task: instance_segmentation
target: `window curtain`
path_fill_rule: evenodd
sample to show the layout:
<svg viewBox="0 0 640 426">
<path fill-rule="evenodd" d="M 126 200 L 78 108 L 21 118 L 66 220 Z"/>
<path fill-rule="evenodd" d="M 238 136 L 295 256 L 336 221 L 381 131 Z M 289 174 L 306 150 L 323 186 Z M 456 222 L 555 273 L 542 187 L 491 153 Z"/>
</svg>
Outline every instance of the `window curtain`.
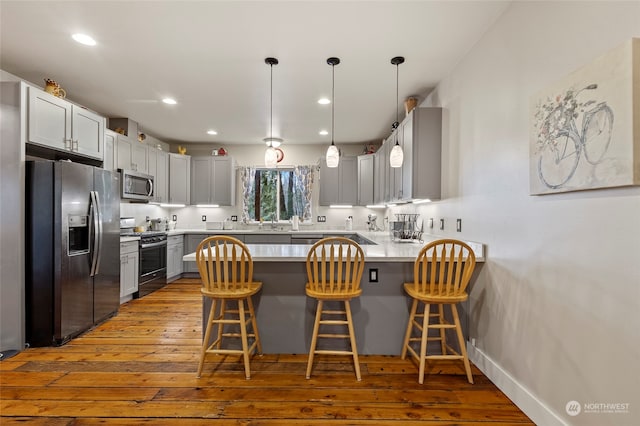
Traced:
<svg viewBox="0 0 640 426">
<path fill-rule="evenodd" d="M 312 191 L 312 186 L 314 178 L 314 166 L 296 166 L 294 169 L 294 189 L 298 192 L 299 196 L 295 198 L 297 204 L 294 208 L 294 210 L 300 217 L 302 221 L 311 221 L 312 219 L 311 203 Z"/>
<path fill-rule="evenodd" d="M 255 192 L 254 183 L 256 171 L 256 167 L 241 167 L 240 170 L 241 181 L 243 198 L 241 219 L 244 224 L 251 220 L 249 213 L 249 209 L 250 203 L 253 203 L 255 198 Z"/>
</svg>

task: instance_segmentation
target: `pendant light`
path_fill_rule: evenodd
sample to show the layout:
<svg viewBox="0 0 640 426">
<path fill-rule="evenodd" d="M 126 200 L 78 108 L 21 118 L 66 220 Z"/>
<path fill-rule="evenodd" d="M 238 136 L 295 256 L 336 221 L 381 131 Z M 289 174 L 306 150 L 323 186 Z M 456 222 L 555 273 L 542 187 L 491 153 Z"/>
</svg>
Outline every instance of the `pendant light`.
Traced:
<svg viewBox="0 0 640 426">
<path fill-rule="evenodd" d="M 338 167 L 339 161 L 339 151 L 334 142 L 334 94 L 335 88 L 334 67 L 340 63 L 340 59 L 336 57 L 331 57 L 327 59 L 327 64 L 331 65 L 332 69 L 332 107 L 331 130 L 331 137 L 332 139 L 331 144 L 326 153 L 326 159 L 327 167 L 332 168 Z"/>
<path fill-rule="evenodd" d="M 281 140 L 273 137 L 273 65 L 278 65 L 278 59 L 269 57 L 265 59 L 265 63 L 269 65 L 271 73 L 270 80 L 270 134 L 269 138 L 265 138 L 265 142 L 267 143 L 267 147 L 265 151 L 265 155 L 264 159 L 265 163 L 265 167 L 270 168 L 275 168 L 277 164 L 277 160 L 278 156 L 277 152 L 274 146 L 275 145 L 274 141 L 278 139 L 277 146 L 279 146 Z"/>
<path fill-rule="evenodd" d="M 390 161 L 390 166 L 393 168 L 398 168 L 402 166 L 403 162 L 403 151 L 401 146 L 399 144 L 397 131 L 396 133 L 396 141 L 390 153 L 389 159 Z M 399 116 L 398 107 L 399 103 L 398 90 L 399 92 L 398 66 L 405 61 L 404 57 L 399 56 L 391 59 L 391 64 L 396 65 L 396 121 L 392 124 L 392 129 L 395 130 L 399 127 Z"/>
</svg>

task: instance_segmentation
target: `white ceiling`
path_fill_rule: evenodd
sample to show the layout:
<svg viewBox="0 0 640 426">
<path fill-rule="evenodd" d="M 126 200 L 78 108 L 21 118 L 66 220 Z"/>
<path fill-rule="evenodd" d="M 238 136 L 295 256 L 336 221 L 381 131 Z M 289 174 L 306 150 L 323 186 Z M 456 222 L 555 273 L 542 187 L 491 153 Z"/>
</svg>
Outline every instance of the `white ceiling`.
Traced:
<svg viewBox="0 0 640 426">
<path fill-rule="evenodd" d="M 127 117 L 139 123 L 141 131 L 171 143 L 257 144 L 269 135 L 270 70 L 263 60 L 271 55 L 281 62 L 273 68 L 273 137 L 281 137 L 289 144 L 330 143 L 331 136 L 319 136 L 319 129 L 331 130 L 331 106 L 316 103 L 321 96 L 331 97 L 331 67 L 325 61 L 333 55 L 342 60 L 335 68 L 335 143 L 379 142 L 388 135 L 396 114 L 396 67 L 389 62 L 393 56 L 405 56 L 406 62 L 399 66 L 399 101 L 413 94 L 422 100 L 457 64 L 508 6 L 506 1 L 228 1 L 0 1 L 0 68 L 41 86 L 45 78 L 55 79 L 67 91 L 67 98 L 109 117 Z M 98 41 L 95 47 L 82 46 L 69 37 L 76 32 L 87 33 Z M 179 104 L 171 106 L 161 103 L 161 97 L 174 97 Z M 215 136 L 206 135 L 208 128 L 220 132 Z"/>
</svg>

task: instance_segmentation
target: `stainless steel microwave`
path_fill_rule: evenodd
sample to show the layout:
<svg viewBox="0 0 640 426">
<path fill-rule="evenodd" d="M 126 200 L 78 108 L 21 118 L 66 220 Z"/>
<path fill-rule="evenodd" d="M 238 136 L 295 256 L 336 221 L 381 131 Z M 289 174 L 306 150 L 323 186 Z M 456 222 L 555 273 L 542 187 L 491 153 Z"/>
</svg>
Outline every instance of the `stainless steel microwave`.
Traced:
<svg viewBox="0 0 640 426">
<path fill-rule="evenodd" d="M 130 170 L 119 169 L 121 176 L 121 183 L 122 187 L 121 194 L 121 198 L 140 201 L 152 201 L 154 194 L 154 177 L 150 175 Z"/>
</svg>

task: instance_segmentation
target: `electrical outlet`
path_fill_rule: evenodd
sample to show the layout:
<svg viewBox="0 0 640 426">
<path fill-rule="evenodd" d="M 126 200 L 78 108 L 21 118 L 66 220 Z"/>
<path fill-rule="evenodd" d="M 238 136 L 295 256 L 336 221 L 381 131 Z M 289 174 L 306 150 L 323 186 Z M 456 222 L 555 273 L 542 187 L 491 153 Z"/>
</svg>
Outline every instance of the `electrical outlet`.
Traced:
<svg viewBox="0 0 640 426">
<path fill-rule="evenodd" d="M 202 215 L 202 221 L 205 222 L 207 221 L 207 219 L 206 215 Z"/>
<path fill-rule="evenodd" d="M 443 218 L 441 218 L 440 221 L 440 230 L 444 230 L 444 226 L 445 222 Z"/>
<path fill-rule="evenodd" d="M 431 230 L 432 228 L 433 230 L 434 222 L 433 218 L 430 218 L 428 222 L 428 226 Z"/>
<path fill-rule="evenodd" d="M 459 217 L 456 221 L 456 230 L 457 232 L 461 232 L 461 230 L 462 222 L 460 218 Z"/>
<path fill-rule="evenodd" d="M 238 221 L 238 219 L 237 215 L 232 215 L 231 217 L 231 221 L 236 222 Z"/>
<path fill-rule="evenodd" d="M 177 221 L 177 215 L 173 215 L 172 218 L 173 221 Z"/>
<path fill-rule="evenodd" d="M 369 282 L 378 282 L 378 269 L 376 268 L 370 268 L 369 271 Z"/>
<path fill-rule="evenodd" d="M 322 222 L 326 222 L 326 216 L 317 216 L 317 222 L 321 223 Z"/>
</svg>

